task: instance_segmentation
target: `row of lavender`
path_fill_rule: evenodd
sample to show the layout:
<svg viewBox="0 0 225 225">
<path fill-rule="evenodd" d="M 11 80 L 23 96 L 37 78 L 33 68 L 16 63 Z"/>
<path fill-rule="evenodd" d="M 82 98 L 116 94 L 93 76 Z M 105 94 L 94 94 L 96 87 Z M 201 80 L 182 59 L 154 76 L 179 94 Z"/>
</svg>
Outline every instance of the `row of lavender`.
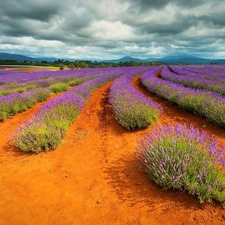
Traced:
<svg viewBox="0 0 225 225">
<path fill-rule="evenodd" d="M 63 91 L 69 90 L 69 86 L 66 85 L 61 83 L 56 84 L 49 87 L 43 87 L 37 88 L 21 93 L 15 93 L 0 97 L 0 121 L 4 121 L 7 118 L 16 114 L 16 113 L 24 111 L 31 107 L 38 102 L 40 102 L 44 101 L 50 96 L 52 92 L 55 93 L 59 93 Z M 76 84 L 82 83 L 83 81 L 88 80 L 93 78 L 93 77 L 92 73 L 90 76 L 86 75 L 80 77 L 80 79 L 76 78 Z"/>
<path fill-rule="evenodd" d="M 85 81 L 85 77 L 90 77 L 95 78 L 94 77 L 103 75 L 105 73 L 110 72 L 110 70 L 106 68 L 101 69 L 97 69 L 91 70 L 92 69 L 76 70 L 54 71 L 39 71 L 31 73 L 26 72 L 14 73 L 11 72 L 8 74 L 0 76 L 0 96 L 3 96 L 18 92 L 21 93 L 33 89 L 41 87 L 47 87 L 54 88 L 54 84 L 67 84 L 67 86 L 75 86 L 79 80 Z"/>
<path fill-rule="evenodd" d="M 219 147 L 218 142 L 216 139 L 197 129 L 192 126 L 178 124 L 175 126 L 169 126 L 165 125 L 158 127 L 138 141 L 137 153 L 140 164 L 146 172 L 151 180 L 165 189 L 175 189 L 187 192 L 198 197 L 201 203 L 206 201 L 211 202 L 215 200 L 225 206 L 225 176 L 224 169 L 225 161 L 224 156 L 225 146 Z M 224 99 L 221 103 L 221 96 L 208 92 L 198 91 L 157 78 L 155 74 L 161 70 L 160 67 L 157 71 L 151 70 L 144 73 L 141 78 L 142 83 L 151 91 L 169 100 L 177 103 L 192 110 L 203 109 L 209 107 L 208 113 L 212 110 L 213 115 L 218 104 L 222 107 L 223 115 L 220 121 L 223 121 L 222 125 L 225 126 L 224 114 L 225 116 Z M 216 111 L 216 117 L 221 115 Z"/>
<path fill-rule="evenodd" d="M 215 200 L 223 204 L 225 203 L 225 175 L 223 169 L 225 162 L 223 155 L 225 147 L 218 147 L 218 142 L 212 137 L 207 136 L 206 133 L 200 131 L 191 126 L 190 127 L 179 124 L 175 126 L 163 126 L 159 127 L 149 134 L 146 135 L 142 140 L 138 140 L 137 152 L 139 161 L 151 180 L 165 189 L 172 189 L 185 190 L 198 197 L 201 203 L 206 201 L 210 202 Z M 128 130 L 140 128 L 144 128 L 153 123 L 157 118 L 161 110 L 161 106 L 153 103 L 150 99 L 145 97 L 136 90 L 131 84 L 131 80 L 135 74 L 130 73 L 122 76 L 113 82 L 110 90 L 109 99 L 113 107 L 114 115 L 118 122 Z M 154 76 L 162 68 L 155 68 L 145 72 L 149 75 Z"/>
<path fill-rule="evenodd" d="M 197 76 L 204 79 L 212 79 L 210 80 L 220 79 L 224 80 L 225 72 L 225 65 L 188 65 L 184 65 L 180 66 L 171 66 L 169 67 L 173 70 L 172 71 L 178 74 L 192 76 Z"/>
<path fill-rule="evenodd" d="M 134 70 L 137 74 L 140 69 L 138 68 L 123 68 L 119 70 L 117 69 L 111 69 L 110 73 L 104 75 L 85 82 L 77 86 L 66 92 L 59 97 L 43 105 L 38 113 L 34 115 L 32 119 L 22 126 L 13 134 L 12 139 L 16 146 L 22 150 L 27 152 L 31 151 L 37 153 L 43 150 L 55 149 L 61 142 L 62 137 L 64 136 L 69 126 L 76 118 L 79 114 L 83 106 L 89 97 L 92 92 L 98 87 L 104 84 L 109 81 L 118 77 L 122 74 Z"/>
<path fill-rule="evenodd" d="M 7 118 L 16 114 L 16 113 L 24 111 L 31 107 L 38 102 L 40 102 L 44 101 L 50 96 L 50 92 L 48 89 L 44 88 L 37 88 L 37 89 L 29 91 L 26 92 L 21 94 L 17 93 L 6 96 L 0 98 L 0 122 L 5 120 Z"/>
<path fill-rule="evenodd" d="M 122 76 L 115 81 L 113 83 L 110 89 L 109 100 L 113 107 L 114 116 L 119 123 L 128 130 L 133 130 L 139 128 L 144 128 L 154 123 L 157 118 L 158 118 L 161 108 L 159 105 L 152 102 L 150 98 L 147 98 L 134 88 L 131 84 L 131 79 L 135 76 L 137 72 L 133 71 Z M 153 68 L 150 70 L 154 73 L 159 68 Z"/>
<path fill-rule="evenodd" d="M 191 111 L 199 115 L 205 116 L 208 120 L 218 125 L 218 126 L 225 127 L 225 98 L 218 94 L 208 91 L 195 90 L 191 88 L 187 88 L 181 85 L 173 83 L 173 82 L 156 78 L 154 74 L 149 71 L 147 71 L 141 78 L 142 83 L 146 86 L 149 91 L 153 92 L 162 97 L 176 103 L 180 106 L 187 110 Z"/>
<path fill-rule="evenodd" d="M 91 75 L 92 74 L 96 74 L 96 71 L 102 74 L 109 71 L 109 68 L 99 68 L 97 69 L 93 69 L 73 70 L 66 70 L 48 71 L 48 70 L 32 72 L 33 73 L 27 72 L 14 72 L 10 71 L 6 74 L 0 76 L 0 84 L 11 83 L 9 82 L 27 83 L 35 81 L 36 84 L 36 81 L 44 80 L 59 79 L 67 79 L 74 76 L 78 76 L 80 74 L 82 75 L 87 74 Z"/>
<path fill-rule="evenodd" d="M 207 79 L 200 77 L 198 74 L 191 72 L 191 76 L 189 71 L 186 75 L 182 74 L 181 76 L 180 71 L 181 70 L 183 69 L 175 69 L 174 72 L 175 70 L 178 74 L 171 72 L 168 67 L 165 67 L 161 73 L 160 75 L 163 79 L 172 81 L 173 82 L 184 85 L 185 87 L 189 87 L 197 89 L 202 89 L 212 91 L 220 94 L 224 96 L 225 96 L 225 82 L 221 82 L 221 79 L 216 79 L 215 77 L 215 80 Z M 225 80 L 225 75 L 223 79 Z"/>
<path fill-rule="evenodd" d="M 2 80 L 9 82 L 8 86 L 17 86 L 14 81 L 11 85 L 9 80 L 13 78 L 17 79 L 17 83 L 18 82 L 25 85 L 29 84 L 31 79 L 34 83 L 36 82 L 35 88 L 31 90 L 20 93 L 15 93 L 0 97 L 0 121 L 3 121 L 10 116 L 14 115 L 19 112 L 21 112 L 29 108 L 35 104 L 35 103 L 44 101 L 49 97 L 51 93 L 59 93 L 68 90 L 71 86 L 75 86 L 80 84 L 85 81 L 104 75 L 106 73 L 111 74 L 116 72 L 120 74 L 124 72 L 120 69 L 116 68 L 113 70 L 107 69 L 79 70 L 73 71 L 75 70 L 69 71 L 60 71 L 60 74 L 57 72 L 46 71 L 29 74 L 30 73 L 19 73 L 20 75 L 17 73 L 13 75 L 9 75 Z M 47 79 L 45 81 L 41 80 L 35 80 L 41 77 L 39 76 L 43 76 Z M 64 82 L 69 81 L 69 85 L 61 82 L 64 80 Z M 43 88 L 36 88 L 40 86 Z M 27 79 L 28 80 L 27 84 L 26 83 Z"/>
<path fill-rule="evenodd" d="M 7 66 L 1 66 L 0 64 L 0 76 L 5 75 L 9 74 L 7 75 L 14 73 L 20 73 L 21 71 L 12 70 L 7 68 L 5 67 Z M 18 68 L 17 66 L 16 68 Z"/>
</svg>

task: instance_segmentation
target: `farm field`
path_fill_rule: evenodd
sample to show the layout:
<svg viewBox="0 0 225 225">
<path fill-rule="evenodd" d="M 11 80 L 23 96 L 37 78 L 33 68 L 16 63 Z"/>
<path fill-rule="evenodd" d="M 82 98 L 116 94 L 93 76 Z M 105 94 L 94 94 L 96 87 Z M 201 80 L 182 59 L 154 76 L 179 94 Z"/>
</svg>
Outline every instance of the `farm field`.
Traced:
<svg viewBox="0 0 225 225">
<path fill-rule="evenodd" d="M 178 124 L 192 124 L 194 128 L 199 129 L 216 138 L 219 147 L 225 146 L 225 100 L 223 95 L 217 91 L 224 88 L 207 89 L 207 85 L 200 89 L 186 84 L 182 86 L 181 82 L 172 81 L 165 77 L 161 78 L 163 74 L 185 77 L 189 76 L 187 71 L 191 71 L 198 80 L 208 80 L 201 76 L 212 76 L 216 87 L 223 84 L 224 75 L 225 67 L 219 66 L 187 66 L 183 67 L 159 67 L 95 69 L 82 72 L 86 70 L 76 71 L 71 75 L 71 71 L 63 71 L 63 77 L 69 76 L 74 78 L 85 76 L 91 79 L 86 79 L 60 94 L 49 95 L 44 102 L 38 102 L 19 113 L 11 115 L 0 122 L 1 137 L 0 142 L 0 224 L 93 224 L 174 224 L 225 224 L 225 210 L 217 203 L 212 204 L 208 203 L 200 204 L 197 198 L 185 192 L 174 190 L 164 190 L 149 179 L 145 171 L 140 170 L 137 158 L 136 148 L 138 147 L 137 140 L 162 125 L 174 126 Z M 67 99 L 68 94 L 81 92 L 81 88 L 87 91 L 85 99 L 78 108 L 79 113 L 72 119 L 66 131 L 61 136 L 62 142 L 55 150 L 45 151 L 38 151 L 39 153 L 26 153 L 17 148 L 11 138 L 21 125 L 32 122 L 35 115 L 57 99 Z M 118 117 L 123 113 L 128 113 L 119 103 L 124 103 L 127 108 L 132 109 L 132 102 L 143 104 L 139 108 L 147 105 L 148 109 L 152 107 L 157 115 L 152 120 L 145 122 L 142 129 L 136 129 L 140 123 L 129 125 L 125 130 L 123 117 Z M 19 77 L 17 82 L 21 83 L 21 77 L 7 72 L 7 76 Z M 36 84 L 42 75 L 37 75 L 37 79 L 30 80 Z M 48 87 L 56 83 L 51 78 Z M 60 72 L 51 72 L 51 77 L 53 77 Z M 0 82 L 4 82 L 3 75 L 0 75 Z M 36 76 L 31 72 L 27 78 Z M 135 108 L 134 109 L 138 116 L 139 111 Z M 178 74 L 177 70 L 185 72 Z M 23 85 L 29 81 L 23 80 Z M 75 102 L 71 107 L 77 107 Z M 183 103 L 189 102 L 188 107 Z M 49 75 L 45 74 L 47 80 Z M 8 83 L 12 81 L 8 78 Z M 201 111 L 197 111 L 200 107 Z"/>
<path fill-rule="evenodd" d="M 48 70 L 51 71 L 59 70 L 59 67 L 43 66 L 21 66 L 17 65 L 15 66 L 11 65 L 13 66 L 7 65 L 1 65 L 0 67 L 0 71 L 3 70 L 8 70 L 20 72 L 31 72 Z"/>
</svg>

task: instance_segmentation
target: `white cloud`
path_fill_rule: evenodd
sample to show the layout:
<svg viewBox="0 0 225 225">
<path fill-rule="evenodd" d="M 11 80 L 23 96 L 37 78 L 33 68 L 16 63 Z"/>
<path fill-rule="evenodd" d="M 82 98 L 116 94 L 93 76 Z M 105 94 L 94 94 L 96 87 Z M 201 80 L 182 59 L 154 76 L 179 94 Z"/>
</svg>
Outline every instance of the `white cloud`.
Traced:
<svg viewBox="0 0 225 225">
<path fill-rule="evenodd" d="M 115 22 L 101 21 L 95 21 L 91 24 L 91 28 L 86 28 L 94 34 L 91 35 L 95 38 L 103 40 L 119 41 L 120 40 L 129 40 L 133 38 L 134 37 L 133 32 L 133 30 L 130 26 L 123 24 L 119 21 Z"/>
</svg>

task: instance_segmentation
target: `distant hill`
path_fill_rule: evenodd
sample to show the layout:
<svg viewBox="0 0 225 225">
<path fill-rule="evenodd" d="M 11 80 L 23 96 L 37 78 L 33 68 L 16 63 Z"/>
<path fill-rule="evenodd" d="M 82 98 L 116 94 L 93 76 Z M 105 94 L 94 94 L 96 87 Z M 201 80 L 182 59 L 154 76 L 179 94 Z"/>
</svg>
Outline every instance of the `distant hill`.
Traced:
<svg viewBox="0 0 225 225">
<path fill-rule="evenodd" d="M 144 62 L 144 60 L 138 58 L 128 57 L 130 56 L 126 56 L 118 59 L 110 60 L 100 60 L 104 62 L 108 62 L 111 63 L 109 62 L 113 63 L 126 62 L 133 61 L 140 62 Z"/>
<path fill-rule="evenodd" d="M 127 56 L 117 59 L 111 60 L 100 60 L 103 62 L 107 62 L 111 63 L 109 62 L 113 63 L 126 62 L 134 61 L 137 62 L 151 62 L 159 60 L 161 58 L 153 58 L 143 59 L 135 58 Z"/>
<path fill-rule="evenodd" d="M 149 58 L 143 59 L 135 58 L 128 56 L 123 57 L 118 59 L 106 60 L 98 60 L 98 62 L 114 63 L 125 62 L 133 61 L 140 62 L 158 62 L 162 64 L 184 64 L 188 63 L 193 64 L 201 64 L 199 63 L 205 64 L 216 63 L 221 64 L 225 64 L 225 59 L 209 59 L 201 58 L 190 55 L 167 55 L 169 56 L 158 58 Z M 12 60 L 32 62 L 40 62 L 42 61 L 53 62 L 58 60 L 55 58 L 44 58 L 46 57 L 38 58 L 29 57 L 27 56 L 18 54 L 0 53 L 0 60 Z M 70 61 L 75 61 L 75 59 L 64 59 Z M 81 58 L 80 60 L 77 61 L 81 61 Z"/>
<path fill-rule="evenodd" d="M 184 64 L 188 63 L 193 64 L 201 64 L 199 63 L 205 64 L 216 63 L 221 64 L 225 64 L 225 59 L 219 59 L 217 60 L 213 59 L 209 59 L 201 58 L 189 55 L 172 55 L 170 56 L 163 57 L 161 58 L 151 58 L 143 59 L 135 58 L 127 56 L 122 58 L 111 60 L 102 60 L 103 62 L 107 62 L 116 63 L 129 61 L 144 62 L 158 62 L 162 64 Z"/>
<path fill-rule="evenodd" d="M 223 64 L 225 64 L 225 59 L 216 59 L 218 60 L 213 60 L 212 63 Z"/>
<path fill-rule="evenodd" d="M 25 61 L 32 61 L 32 62 L 36 61 L 34 58 L 25 56 L 23 55 L 17 54 L 1 53 L 0 54 L 0 60 L 12 60 L 23 61 L 27 60 Z"/>
<path fill-rule="evenodd" d="M 159 62 L 163 63 L 164 64 L 184 64 L 188 63 L 193 64 L 201 64 L 199 63 L 205 64 L 209 64 L 214 60 L 212 59 L 208 59 L 196 57 L 187 55 L 188 56 L 183 55 L 183 56 L 181 55 L 179 56 L 167 56 L 160 59 L 159 58 Z"/>
<path fill-rule="evenodd" d="M 51 57 L 52 58 L 48 58 L 44 57 L 46 58 L 34 58 L 40 62 L 42 61 L 53 62 L 58 60 L 58 59 Z"/>
<path fill-rule="evenodd" d="M 48 62 L 53 62 L 58 59 L 54 58 L 35 58 L 23 55 L 17 54 L 1 53 L 0 54 L 0 60 L 13 60 L 20 61 L 35 62 L 47 61 Z"/>
</svg>

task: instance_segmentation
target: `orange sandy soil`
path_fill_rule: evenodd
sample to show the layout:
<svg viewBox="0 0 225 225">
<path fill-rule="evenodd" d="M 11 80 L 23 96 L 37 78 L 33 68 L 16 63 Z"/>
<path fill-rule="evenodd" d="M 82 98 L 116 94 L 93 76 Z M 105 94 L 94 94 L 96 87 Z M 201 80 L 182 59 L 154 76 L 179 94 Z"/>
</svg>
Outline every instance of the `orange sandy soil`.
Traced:
<svg viewBox="0 0 225 225">
<path fill-rule="evenodd" d="M 138 168 L 135 150 L 137 146 L 136 140 L 161 124 L 191 123 L 196 127 L 201 129 L 203 125 L 206 125 L 205 131 L 216 136 L 221 145 L 225 145 L 224 129 L 218 128 L 204 119 L 182 110 L 178 107 L 154 95 L 150 96 L 153 100 L 162 104 L 165 112 L 155 124 L 144 130 L 128 131 L 121 127 L 112 116 L 112 109 L 107 98 L 111 83 L 108 83 L 95 91 L 77 119 L 70 127 L 67 134 L 63 140 L 63 144 L 54 151 L 44 152 L 37 154 L 29 154 L 21 152 L 10 144 L 8 138 L 25 119 L 29 119 L 38 109 L 41 103 L 28 110 L 13 117 L 0 124 L 1 135 L 0 146 L 0 225 L 32 225 L 36 224 L 45 225 L 78 225 L 82 224 L 143 225 L 174 225 L 211 224 L 216 225 L 225 223 L 225 210 L 215 204 L 200 204 L 196 198 L 185 193 L 174 191 L 164 191 L 149 180 L 146 174 Z M 149 93 L 140 85 L 139 76 L 133 80 L 133 85 L 143 93 Z"/>
</svg>

